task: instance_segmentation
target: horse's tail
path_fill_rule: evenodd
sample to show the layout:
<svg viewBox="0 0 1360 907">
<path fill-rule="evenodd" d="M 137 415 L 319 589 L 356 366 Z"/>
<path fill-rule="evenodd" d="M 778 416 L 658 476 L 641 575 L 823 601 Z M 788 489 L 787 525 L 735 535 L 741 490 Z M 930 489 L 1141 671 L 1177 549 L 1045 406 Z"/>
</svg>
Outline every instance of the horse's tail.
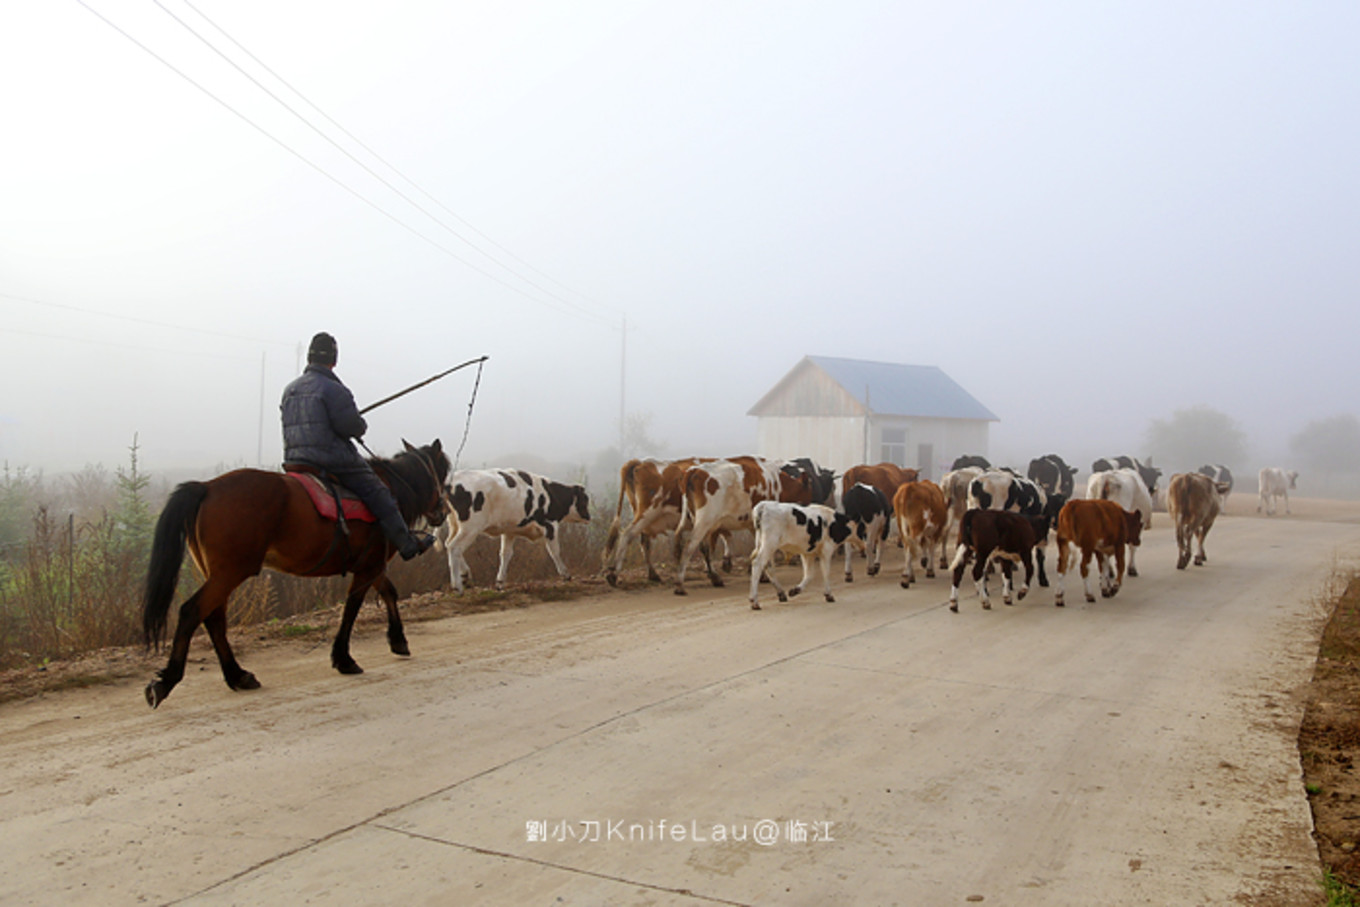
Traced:
<svg viewBox="0 0 1360 907">
<path fill-rule="evenodd" d="M 164 638 L 168 612 L 173 600 L 185 551 L 187 535 L 193 526 L 202 502 L 207 495 L 208 485 L 202 482 L 187 482 L 179 485 L 171 495 L 158 518 L 153 539 L 144 594 L 143 611 L 143 628 L 147 647 L 157 647 Z"/>
</svg>

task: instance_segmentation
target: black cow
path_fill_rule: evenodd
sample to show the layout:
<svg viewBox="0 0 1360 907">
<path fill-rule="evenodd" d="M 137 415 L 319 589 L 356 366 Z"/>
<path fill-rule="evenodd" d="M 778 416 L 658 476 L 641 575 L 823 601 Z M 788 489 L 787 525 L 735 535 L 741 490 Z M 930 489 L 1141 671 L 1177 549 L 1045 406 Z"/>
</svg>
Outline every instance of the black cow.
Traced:
<svg viewBox="0 0 1360 907">
<path fill-rule="evenodd" d="M 968 467 L 978 467 L 984 469 L 992 469 L 991 464 L 985 457 L 978 455 L 961 455 L 955 459 L 950 468 L 952 471 Z"/>
<path fill-rule="evenodd" d="M 1074 477 L 1078 470 L 1070 466 L 1057 454 L 1049 454 L 1030 461 L 1027 473 L 1028 478 L 1034 481 L 1049 494 L 1060 494 L 1067 498 L 1071 497 L 1075 488 Z"/>
</svg>

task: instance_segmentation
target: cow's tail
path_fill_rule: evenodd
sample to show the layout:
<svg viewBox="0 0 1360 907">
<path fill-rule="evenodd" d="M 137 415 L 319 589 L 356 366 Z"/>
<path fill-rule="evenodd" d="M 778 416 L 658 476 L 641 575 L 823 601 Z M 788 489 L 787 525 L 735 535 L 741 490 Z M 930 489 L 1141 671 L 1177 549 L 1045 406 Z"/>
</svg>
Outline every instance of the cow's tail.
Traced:
<svg viewBox="0 0 1360 907">
<path fill-rule="evenodd" d="M 608 531 L 604 552 L 604 560 L 608 562 L 617 546 L 621 533 L 621 519 L 626 496 L 626 489 L 632 487 L 634 480 L 634 473 L 639 464 L 638 460 L 634 459 L 625 463 L 620 472 L 620 484 L 615 516 Z"/>
<path fill-rule="evenodd" d="M 201 505 L 208 492 L 208 484 L 200 482 L 186 482 L 176 488 L 159 515 L 153 536 L 143 600 L 143 629 L 146 646 L 158 648 L 165 635 L 168 612 L 173 600 L 184 555 L 188 535 L 194 525 Z"/>
<path fill-rule="evenodd" d="M 678 562 L 684 551 L 684 533 L 692 524 L 694 515 L 690 505 L 691 494 L 690 489 L 691 482 L 698 480 L 699 474 L 693 471 L 688 471 L 682 476 L 681 487 L 679 521 L 674 531 L 673 546 L 673 557 Z"/>
<path fill-rule="evenodd" d="M 971 532 L 972 528 L 973 515 L 977 510 L 967 510 L 960 521 L 957 547 L 949 568 L 951 570 L 956 570 L 965 562 L 968 552 L 972 546 Z"/>
<path fill-rule="evenodd" d="M 1096 497 L 1103 500 L 1109 500 L 1114 491 L 1108 477 L 1102 477 L 1098 482 L 1097 489 L 1098 493 Z"/>
</svg>

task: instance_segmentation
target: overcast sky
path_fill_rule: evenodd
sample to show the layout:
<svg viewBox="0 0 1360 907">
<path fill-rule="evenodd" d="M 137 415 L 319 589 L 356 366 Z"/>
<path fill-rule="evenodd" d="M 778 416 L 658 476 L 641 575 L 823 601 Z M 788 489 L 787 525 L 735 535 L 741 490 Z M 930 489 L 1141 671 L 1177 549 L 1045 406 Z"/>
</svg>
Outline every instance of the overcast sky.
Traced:
<svg viewBox="0 0 1360 907">
<path fill-rule="evenodd" d="M 135 433 L 148 470 L 279 462 L 278 399 L 312 333 L 327 329 L 340 340 L 339 373 L 363 405 L 467 359 L 489 355 L 463 461 L 478 464 L 527 451 L 558 459 L 588 456 L 618 440 L 623 319 L 627 318 L 627 411 L 652 415 L 651 432 L 673 454 L 751 452 L 756 434 L 748 409 L 807 353 L 939 366 L 995 413 L 991 452 L 1012 463 L 1039 454 L 1140 453 L 1149 421 L 1198 404 L 1228 413 L 1247 432 L 1254 456 L 1274 461 L 1308 421 L 1357 410 L 1360 264 L 1360 5 L 1350 2 L 915 3 L 911 2 L 291 2 L 287 0 L 76 0 L 0 3 L 0 425 L 0 460 L 54 472 L 90 464 L 123 465 Z M 438 436 L 456 447 L 473 383 L 469 369 L 370 414 L 369 445 L 382 454 Z"/>
</svg>

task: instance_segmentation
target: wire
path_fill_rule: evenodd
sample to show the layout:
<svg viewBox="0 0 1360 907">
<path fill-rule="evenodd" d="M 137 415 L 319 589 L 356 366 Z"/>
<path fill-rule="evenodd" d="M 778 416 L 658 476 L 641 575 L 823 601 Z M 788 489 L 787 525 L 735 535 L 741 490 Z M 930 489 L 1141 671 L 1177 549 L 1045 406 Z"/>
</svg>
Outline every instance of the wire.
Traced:
<svg viewBox="0 0 1360 907">
<path fill-rule="evenodd" d="M 324 177 L 408 232 L 457 261 L 519 295 L 566 315 L 576 314 L 603 324 L 609 324 L 596 316 L 584 315 L 549 304 L 466 259 L 447 247 L 408 224 L 321 167 L 252 120 L 88 4 L 85 0 L 75 1 L 135 45 L 205 94 L 238 118 Z"/>
<path fill-rule="evenodd" d="M 4 327 L 0 327 L 0 334 L 13 334 L 65 341 L 72 341 L 97 345 L 114 347 L 139 351 L 192 356 L 197 359 L 210 358 L 238 361 L 259 362 L 258 358 L 227 354 L 195 351 L 183 349 L 174 350 L 129 344 L 111 340 L 87 338 L 70 335 L 64 335 Z"/>
<path fill-rule="evenodd" d="M 267 343 L 293 346 L 293 341 L 268 340 L 206 329 L 197 328 L 133 316 L 87 309 L 72 305 L 44 301 L 8 293 L 0 292 L 0 298 L 8 299 L 52 308 L 63 309 L 75 312 L 171 329 L 256 343 Z"/>
<path fill-rule="evenodd" d="M 337 121 L 192 3 L 184 0 L 184 4 L 235 46 L 239 50 L 306 104 L 342 134 L 427 199 L 476 235 L 521 265 L 561 288 L 585 299 L 589 298 L 563 284 L 515 254 L 453 211 Z M 321 137 L 384 185 L 467 245 L 513 274 L 514 270 L 468 239 L 374 171 L 230 58 L 199 32 L 170 10 L 159 0 L 153 0 L 158 7 Z M 515 274 L 518 278 L 548 295 L 589 315 L 595 314 L 520 274 Z"/>
</svg>

